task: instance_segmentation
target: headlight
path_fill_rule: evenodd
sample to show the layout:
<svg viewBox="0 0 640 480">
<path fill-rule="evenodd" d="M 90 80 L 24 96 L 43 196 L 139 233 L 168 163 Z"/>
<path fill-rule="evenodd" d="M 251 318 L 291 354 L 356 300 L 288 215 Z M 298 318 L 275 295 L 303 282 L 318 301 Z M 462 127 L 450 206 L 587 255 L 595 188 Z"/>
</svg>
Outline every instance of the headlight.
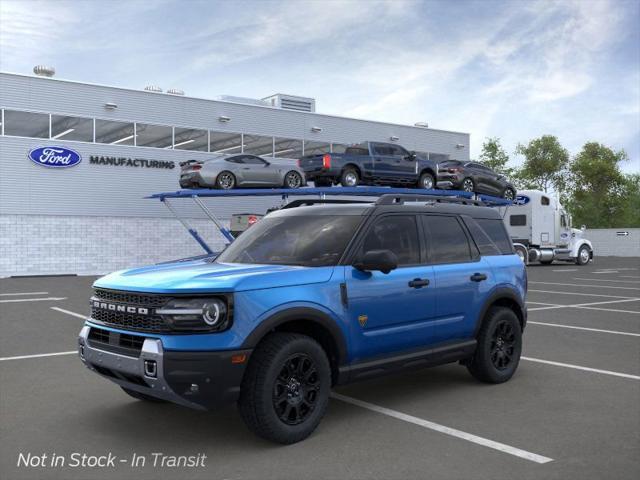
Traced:
<svg viewBox="0 0 640 480">
<path fill-rule="evenodd" d="M 220 331 L 229 327 L 230 321 L 227 304 L 224 299 L 218 298 L 192 298 L 190 299 L 173 299 L 164 306 L 156 311 L 157 314 L 162 316 L 165 321 L 175 330 L 206 331 Z"/>
</svg>

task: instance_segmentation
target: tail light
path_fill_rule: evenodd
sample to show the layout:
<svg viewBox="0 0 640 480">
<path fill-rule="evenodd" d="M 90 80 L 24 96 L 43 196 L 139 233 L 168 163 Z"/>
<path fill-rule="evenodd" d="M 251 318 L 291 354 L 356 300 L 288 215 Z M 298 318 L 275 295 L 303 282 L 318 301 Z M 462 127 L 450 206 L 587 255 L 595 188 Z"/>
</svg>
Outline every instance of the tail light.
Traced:
<svg viewBox="0 0 640 480">
<path fill-rule="evenodd" d="M 248 226 L 252 226 L 254 224 L 258 221 L 258 219 L 255 215 L 252 215 L 248 216 Z"/>
<path fill-rule="evenodd" d="M 300 167 L 301 167 L 301 159 L 297 159 L 297 166 Z"/>
<path fill-rule="evenodd" d="M 450 173 L 456 173 L 460 171 L 461 171 L 461 169 L 457 167 L 453 168 L 449 168 L 448 171 Z"/>
<path fill-rule="evenodd" d="M 331 155 L 329 154 L 324 154 L 322 158 L 323 164 L 323 168 L 327 169 L 331 168 Z"/>
<path fill-rule="evenodd" d="M 191 170 L 200 170 L 202 167 L 202 165 L 198 164 L 191 166 Z"/>
</svg>

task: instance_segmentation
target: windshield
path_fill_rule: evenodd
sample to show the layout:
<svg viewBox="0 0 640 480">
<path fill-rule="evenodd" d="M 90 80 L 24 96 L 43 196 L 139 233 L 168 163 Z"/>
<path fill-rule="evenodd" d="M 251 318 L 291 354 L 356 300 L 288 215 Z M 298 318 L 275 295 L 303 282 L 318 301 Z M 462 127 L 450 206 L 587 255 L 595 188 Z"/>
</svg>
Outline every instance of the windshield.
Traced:
<svg viewBox="0 0 640 480">
<path fill-rule="evenodd" d="M 267 264 L 308 266 L 313 267 L 336 265 L 362 218 L 356 215 L 348 216 L 312 215 L 308 216 L 284 216 L 266 217 L 250 228 L 231 244 L 215 261 L 219 263 Z"/>
</svg>

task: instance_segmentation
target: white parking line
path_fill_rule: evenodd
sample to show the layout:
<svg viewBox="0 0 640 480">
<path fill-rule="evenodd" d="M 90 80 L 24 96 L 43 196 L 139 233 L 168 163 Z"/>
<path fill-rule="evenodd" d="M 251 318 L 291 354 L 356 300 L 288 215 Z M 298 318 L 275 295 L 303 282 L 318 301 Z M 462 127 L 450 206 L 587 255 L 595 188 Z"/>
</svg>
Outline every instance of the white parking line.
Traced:
<svg viewBox="0 0 640 480">
<path fill-rule="evenodd" d="M 598 279 L 598 281 L 602 281 L 620 283 L 625 283 L 639 285 L 640 281 L 628 281 L 622 280 L 606 279 L 602 278 L 604 279 Z M 573 277 L 573 280 L 591 280 L 593 279 L 587 278 Z"/>
<path fill-rule="evenodd" d="M 589 293 L 564 292 L 560 291 L 552 291 L 532 289 L 528 289 L 528 292 L 546 293 L 553 294 L 559 294 L 579 296 L 598 297 L 626 299 L 638 300 L 638 298 L 625 296 L 609 295 Z"/>
<path fill-rule="evenodd" d="M 547 282 L 533 281 L 529 281 L 529 284 L 543 284 L 548 285 L 571 286 L 583 287 L 604 288 L 609 288 L 627 290 L 640 290 L 640 287 L 625 287 L 606 285 L 587 285 L 581 284 L 565 283 Z"/>
<path fill-rule="evenodd" d="M 572 272 L 577 271 L 580 269 L 554 269 L 553 272 Z"/>
<path fill-rule="evenodd" d="M 640 276 L 634 275 L 620 275 L 620 278 L 633 278 L 640 279 Z"/>
<path fill-rule="evenodd" d="M 619 273 L 619 271 L 617 270 L 609 270 L 605 271 L 598 271 L 592 272 L 595 274 L 606 274 Z"/>
<path fill-rule="evenodd" d="M 596 369 L 577 365 L 558 362 L 545 360 L 536 358 L 522 356 L 520 359 L 533 362 L 538 363 L 551 365 L 580 370 L 595 373 L 605 374 L 608 375 L 636 380 L 640 380 L 640 376 L 617 372 L 605 370 Z"/>
<path fill-rule="evenodd" d="M 537 305 L 554 306 L 562 306 L 558 304 L 547 303 L 537 302 L 527 301 L 526 304 L 529 305 Z"/>
<path fill-rule="evenodd" d="M 0 300 L 0 303 L 7 303 L 26 302 L 47 301 L 56 301 L 65 300 L 68 298 L 66 297 L 47 297 L 45 298 L 41 298 L 19 299 L 12 299 Z"/>
<path fill-rule="evenodd" d="M 628 299 L 609 300 L 611 301 L 594 302 L 579 304 L 562 305 L 554 304 L 549 304 L 550 306 L 531 308 L 526 309 L 528 312 L 544 310 L 556 309 L 565 308 L 588 308 L 586 309 L 595 308 L 591 306 L 598 305 L 608 304 L 615 303 L 620 303 L 640 301 L 640 298 L 626 298 Z M 605 309 L 598 308 L 599 310 L 618 311 L 613 309 Z M 624 312 L 630 312 L 625 310 Z"/>
<path fill-rule="evenodd" d="M 568 325 L 549 323 L 544 322 L 528 321 L 527 326 L 532 324 L 546 326 L 563 328 L 581 330 L 585 331 L 594 332 L 613 334 L 629 336 L 640 337 L 640 333 L 636 333 L 616 331 L 600 329 L 583 327 Z"/>
<path fill-rule="evenodd" d="M 331 396 L 336 399 L 371 411 L 385 415 L 432 430 L 490 448 L 540 464 L 544 464 L 553 461 L 553 459 L 533 453 L 514 447 L 442 425 L 380 406 L 336 393 L 332 393 Z"/>
<path fill-rule="evenodd" d="M 28 355 L 9 357 L 0 357 L 0 361 L 5 361 L 16 360 L 36 358 L 56 356 L 61 356 L 66 355 L 77 354 L 78 352 L 74 350 L 74 351 L 59 352 L 53 353 L 42 354 Z"/>
<path fill-rule="evenodd" d="M 58 307 L 49 307 L 53 310 L 69 315 L 80 318 L 85 319 L 87 318 L 87 315 L 84 315 L 66 310 Z"/>
<path fill-rule="evenodd" d="M 36 295 L 47 295 L 50 293 L 48 292 L 22 292 L 18 293 L 0 293 L 0 296 L 17 296 Z"/>
<path fill-rule="evenodd" d="M 584 306 L 577 306 L 576 308 L 582 309 L 595 310 L 605 311 L 609 312 L 613 312 L 631 314 L 640 314 L 640 311 L 633 311 L 617 309 L 600 308 L 596 307 Z"/>
</svg>

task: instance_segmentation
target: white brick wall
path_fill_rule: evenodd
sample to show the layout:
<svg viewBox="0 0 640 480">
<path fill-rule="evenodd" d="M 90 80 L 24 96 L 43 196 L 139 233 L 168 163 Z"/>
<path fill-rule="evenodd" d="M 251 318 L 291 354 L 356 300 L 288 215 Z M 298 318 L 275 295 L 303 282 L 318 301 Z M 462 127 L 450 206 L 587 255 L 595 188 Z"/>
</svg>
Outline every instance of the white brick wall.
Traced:
<svg viewBox="0 0 640 480">
<path fill-rule="evenodd" d="M 115 270 L 203 254 L 202 249 L 176 219 L 129 217 L 53 216 L 35 215 L 0 215 L 0 276 L 62 274 L 104 274 Z M 192 224 L 214 250 L 223 249 L 224 240 L 211 222 L 203 220 L 192 220 Z"/>
<path fill-rule="evenodd" d="M 640 257 L 640 228 L 619 228 L 615 229 L 587 229 L 585 237 L 593 243 L 595 257 L 596 256 Z M 625 236 L 617 235 L 618 232 L 627 232 L 630 234 Z"/>
</svg>

